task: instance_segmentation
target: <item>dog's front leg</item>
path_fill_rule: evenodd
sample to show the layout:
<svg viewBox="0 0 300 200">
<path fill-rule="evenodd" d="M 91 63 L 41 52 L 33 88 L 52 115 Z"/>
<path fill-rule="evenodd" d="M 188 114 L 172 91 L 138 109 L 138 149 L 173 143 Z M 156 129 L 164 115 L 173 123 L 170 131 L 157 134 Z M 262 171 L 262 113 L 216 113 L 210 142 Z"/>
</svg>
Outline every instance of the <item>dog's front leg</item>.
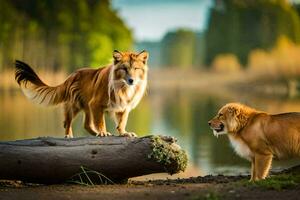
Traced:
<svg viewBox="0 0 300 200">
<path fill-rule="evenodd" d="M 119 131 L 120 136 L 137 137 L 137 135 L 135 133 L 131 132 L 127 132 L 126 129 L 127 122 L 128 120 L 129 110 L 124 110 L 126 111 L 120 112 L 115 113 L 117 129 L 118 133 Z"/>
<path fill-rule="evenodd" d="M 104 108 L 103 106 L 97 103 L 91 103 L 90 108 L 91 106 L 92 119 L 94 126 L 98 133 L 97 132 L 96 136 L 107 136 L 111 135 L 106 129 L 105 119 L 105 115 Z"/>
<path fill-rule="evenodd" d="M 252 158 L 251 163 L 251 177 L 250 181 L 255 181 L 256 174 L 255 173 L 255 158 Z"/>
<path fill-rule="evenodd" d="M 261 154 L 255 154 L 255 175 L 254 180 L 258 180 L 265 179 L 268 174 L 271 167 L 272 161 L 273 156 L 270 154 L 265 155 Z"/>
<path fill-rule="evenodd" d="M 89 106 L 86 106 L 84 109 L 85 114 L 84 127 L 90 134 L 95 136 L 99 133 L 97 132 L 99 131 L 95 130 L 92 118 L 92 116 L 93 118 L 92 113 Z"/>
</svg>

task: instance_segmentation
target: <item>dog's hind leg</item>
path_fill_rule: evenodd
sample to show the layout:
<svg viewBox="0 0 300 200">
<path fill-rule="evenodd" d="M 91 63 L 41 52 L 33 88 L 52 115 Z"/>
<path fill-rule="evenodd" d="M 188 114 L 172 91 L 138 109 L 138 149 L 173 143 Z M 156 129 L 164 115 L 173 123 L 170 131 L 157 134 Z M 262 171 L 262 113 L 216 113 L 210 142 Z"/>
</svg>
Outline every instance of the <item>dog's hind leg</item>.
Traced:
<svg viewBox="0 0 300 200">
<path fill-rule="evenodd" d="M 65 134 L 65 138 L 73 138 L 73 134 L 71 125 L 73 120 L 80 110 L 76 105 L 67 103 L 64 106 L 64 114 L 65 118 L 64 122 Z"/>
</svg>

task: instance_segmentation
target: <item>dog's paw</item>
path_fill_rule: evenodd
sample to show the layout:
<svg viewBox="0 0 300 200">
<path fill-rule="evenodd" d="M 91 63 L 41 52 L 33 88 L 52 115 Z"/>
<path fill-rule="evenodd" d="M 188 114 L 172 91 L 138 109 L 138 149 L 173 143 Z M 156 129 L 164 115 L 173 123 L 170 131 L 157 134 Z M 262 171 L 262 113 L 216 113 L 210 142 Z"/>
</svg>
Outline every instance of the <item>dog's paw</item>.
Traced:
<svg viewBox="0 0 300 200">
<path fill-rule="evenodd" d="M 65 135 L 64 139 L 65 138 L 73 138 L 73 135 Z"/>
<path fill-rule="evenodd" d="M 108 132 L 102 131 L 101 132 L 96 135 L 96 136 L 101 137 L 111 136 L 112 134 Z"/>
<path fill-rule="evenodd" d="M 137 137 L 137 135 L 133 132 L 126 132 L 121 134 L 120 135 L 120 136 L 127 137 Z"/>
</svg>

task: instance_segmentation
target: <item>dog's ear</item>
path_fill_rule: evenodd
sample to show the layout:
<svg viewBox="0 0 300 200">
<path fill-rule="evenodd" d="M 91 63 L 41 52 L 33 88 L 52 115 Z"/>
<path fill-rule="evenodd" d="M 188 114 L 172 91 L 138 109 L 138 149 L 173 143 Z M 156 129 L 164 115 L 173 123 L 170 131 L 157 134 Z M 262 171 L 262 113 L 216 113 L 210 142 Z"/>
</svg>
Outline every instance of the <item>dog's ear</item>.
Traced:
<svg viewBox="0 0 300 200">
<path fill-rule="evenodd" d="M 144 50 L 140 52 L 137 56 L 138 58 L 142 60 L 145 65 L 148 59 L 149 55 L 149 53 L 147 51 Z"/>
<path fill-rule="evenodd" d="M 230 108 L 229 113 L 231 113 L 232 116 L 239 116 L 241 113 L 241 108 L 237 107 L 230 107 L 229 110 Z"/>
<path fill-rule="evenodd" d="M 232 133 L 236 133 L 240 130 L 241 126 L 241 122 L 243 119 L 241 116 L 241 112 L 239 108 L 233 107 L 229 107 L 228 110 L 228 112 L 230 116 L 228 118 L 228 130 Z"/>
<path fill-rule="evenodd" d="M 234 107 L 228 107 L 227 110 L 229 114 L 233 116 L 238 114 L 238 112 L 236 108 Z"/>
<path fill-rule="evenodd" d="M 114 50 L 113 53 L 114 62 L 115 64 L 119 62 L 119 60 L 120 62 L 123 56 L 122 52 L 118 51 L 119 50 Z"/>
</svg>

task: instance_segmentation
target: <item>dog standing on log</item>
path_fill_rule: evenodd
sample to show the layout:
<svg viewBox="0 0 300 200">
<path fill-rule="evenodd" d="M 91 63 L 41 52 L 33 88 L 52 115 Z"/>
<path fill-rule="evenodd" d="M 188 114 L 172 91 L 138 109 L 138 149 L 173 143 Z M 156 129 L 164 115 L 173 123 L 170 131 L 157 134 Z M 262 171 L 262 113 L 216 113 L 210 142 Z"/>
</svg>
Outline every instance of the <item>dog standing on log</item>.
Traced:
<svg viewBox="0 0 300 200">
<path fill-rule="evenodd" d="M 125 52 L 120 52 L 116 50 L 113 53 L 114 63 L 105 67 L 97 69 L 92 69 L 86 68 L 80 69 L 71 74 L 63 83 L 55 87 L 49 86 L 43 82 L 30 66 L 25 63 L 17 60 L 15 64 L 16 67 L 15 78 L 27 98 L 39 104 L 46 105 L 56 105 L 60 103 L 64 103 L 64 112 L 65 118 L 64 125 L 66 138 L 72 138 L 73 136 L 71 125 L 72 121 L 79 111 L 83 110 L 85 114 L 85 119 L 84 126 L 87 131 L 93 135 L 98 136 L 105 136 L 112 135 L 106 129 L 104 113 L 109 112 L 114 119 L 119 133 L 122 136 L 136 137 L 135 133 L 125 131 L 129 112 L 137 106 L 145 92 L 147 84 L 147 73 L 148 69 L 147 64 L 148 56 L 148 52 L 144 51 L 139 53 Z"/>
<path fill-rule="evenodd" d="M 252 162 L 251 181 L 254 181 L 264 179 L 268 175 L 271 165 L 273 157 L 279 159 L 300 156 L 300 113 L 285 113 L 272 115 L 249 107 L 238 103 L 229 103 L 221 108 L 216 116 L 208 122 L 210 127 L 212 128 L 215 136 L 227 134 L 232 145 L 238 155 Z"/>
</svg>

